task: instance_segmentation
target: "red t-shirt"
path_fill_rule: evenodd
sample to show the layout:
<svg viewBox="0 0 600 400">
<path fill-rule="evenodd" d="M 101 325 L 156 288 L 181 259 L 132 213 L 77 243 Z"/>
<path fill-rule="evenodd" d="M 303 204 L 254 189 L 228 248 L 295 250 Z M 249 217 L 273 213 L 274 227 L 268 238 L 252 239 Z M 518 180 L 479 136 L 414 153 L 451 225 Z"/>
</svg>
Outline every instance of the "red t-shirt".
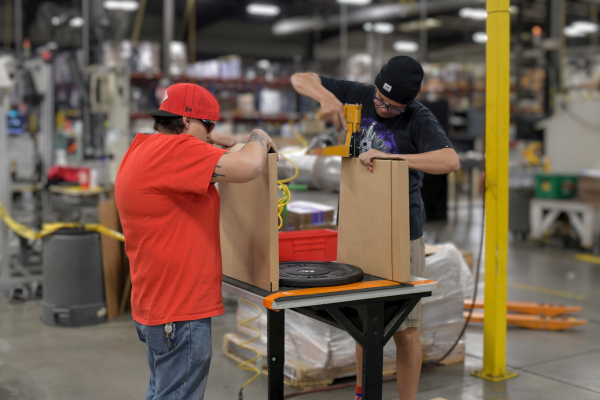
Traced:
<svg viewBox="0 0 600 400">
<path fill-rule="evenodd" d="M 115 198 L 124 232 L 126 252 L 130 260 L 132 285 L 131 302 L 134 321 L 146 325 L 160 325 L 165 323 L 206 318 L 224 313 L 221 290 L 222 282 L 222 272 L 219 227 L 220 197 L 218 191 L 210 181 L 218 160 L 225 152 L 190 135 L 138 134 L 122 160 L 115 184 Z"/>
</svg>

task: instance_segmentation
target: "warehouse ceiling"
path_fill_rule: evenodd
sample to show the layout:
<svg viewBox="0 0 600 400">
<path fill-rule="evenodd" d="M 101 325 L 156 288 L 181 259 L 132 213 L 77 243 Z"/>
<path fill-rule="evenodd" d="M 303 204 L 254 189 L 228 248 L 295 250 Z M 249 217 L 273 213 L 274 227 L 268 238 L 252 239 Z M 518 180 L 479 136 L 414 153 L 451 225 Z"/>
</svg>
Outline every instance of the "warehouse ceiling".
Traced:
<svg viewBox="0 0 600 400">
<path fill-rule="evenodd" d="M 255 0 L 261 2 L 279 5 L 281 12 L 277 17 L 263 17 L 250 15 L 245 10 L 249 1 L 225 0 L 196 0 L 196 39 L 198 60 L 233 53 L 248 57 L 267 58 L 286 60 L 298 55 L 304 58 L 315 58 L 315 49 L 338 43 L 340 5 L 334 0 Z M 419 0 L 374 0 L 370 5 L 362 7 L 349 6 L 350 49 L 365 49 L 365 36 L 362 24 L 368 20 L 392 22 L 396 30 L 384 39 L 385 46 L 397 39 L 419 40 L 418 26 L 413 23 L 419 20 Z M 434 51 L 459 46 L 484 52 L 485 46 L 473 47 L 472 33 L 485 30 L 485 21 L 461 18 L 458 12 L 463 7 L 485 8 L 485 0 L 428 0 L 429 11 L 428 16 L 433 21 L 428 30 L 429 50 Z M 59 10 L 69 14 L 80 12 L 81 0 L 57 0 L 52 2 L 36 0 L 23 0 L 25 28 L 24 36 L 31 38 L 34 46 L 43 44 L 50 39 L 58 42 L 62 47 L 78 47 L 80 43 L 80 34 L 77 28 L 65 26 L 58 29 L 49 22 L 50 14 Z M 534 25 L 539 25 L 547 32 L 548 6 L 550 0 L 513 0 L 511 4 L 518 6 L 519 12 L 511 15 L 514 40 L 521 39 L 525 46 L 532 41 L 529 33 Z M 106 13 L 104 33 L 106 39 L 120 40 L 130 38 L 136 12 L 121 12 L 111 11 Z M 162 42 L 162 1 L 152 0 L 147 3 L 140 39 Z M 598 4 L 599 0 L 567 0 L 567 23 L 578 20 L 589 20 L 593 4 Z M 175 39 L 186 41 L 188 36 L 187 22 L 184 18 L 186 0 L 175 0 L 176 13 Z M 284 21 L 311 21 L 310 28 L 283 35 L 274 34 L 274 28 Z M 569 43 L 588 43 L 589 38 L 574 38 Z M 516 23 L 521 20 L 520 37 L 516 36 Z M 5 1 L 0 15 L 8 15 Z"/>
</svg>

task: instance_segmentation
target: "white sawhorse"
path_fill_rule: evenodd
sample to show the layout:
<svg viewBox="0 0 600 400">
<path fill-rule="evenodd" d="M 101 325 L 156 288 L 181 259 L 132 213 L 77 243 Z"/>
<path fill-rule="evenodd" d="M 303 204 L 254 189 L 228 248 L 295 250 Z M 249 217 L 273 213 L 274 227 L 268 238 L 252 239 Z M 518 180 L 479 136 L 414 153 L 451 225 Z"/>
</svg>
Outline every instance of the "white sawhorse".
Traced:
<svg viewBox="0 0 600 400">
<path fill-rule="evenodd" d="M 541 240 L 545 233 L 549 232 L 552 226 L 559 216 L 563 213 L 567 215 L 570 223 L 579 236 L 581 247 L 588 248 L 592 248 L 594 244 L 594 235 L 598 233 L 600 225 L 597 221 L 600 209 L 600 205 L 585 203 L 574 200 L 554 200 L 534 198 L 530 203 L 530 212 L 531 238 L 535 240 Z"/>
</svg>

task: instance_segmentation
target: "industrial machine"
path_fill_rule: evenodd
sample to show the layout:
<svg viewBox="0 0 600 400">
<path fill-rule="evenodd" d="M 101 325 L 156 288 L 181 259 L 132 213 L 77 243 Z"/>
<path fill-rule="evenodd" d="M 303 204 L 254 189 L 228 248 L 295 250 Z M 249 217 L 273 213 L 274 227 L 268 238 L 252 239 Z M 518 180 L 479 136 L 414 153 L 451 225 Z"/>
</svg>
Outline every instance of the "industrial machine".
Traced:
<svg viewBox="0 0 600 400">
<path fill-rule="evenodd" d="M 12 210 L 13 195 L 31 195 L 34 219 L 28 223 L 38 225 L 49 213 L 49 194 L 38 191 L 45 183 L 45 171 L 52 165 L 53 149 L 54 103 L 54 91 L 51 65 L 40 58 L 29 59 L 19 64 L 14 57 L 6 55 L 0 58 L 0 122 L 0 149 L 0 200 L 9 214 Z M 38 287 L 42 280 L 40 261 L 29 262 L 33 253 L 31 241 L 19 240 L 19 256 L 14 258 L 9 245 L 9 228 L 0 222 L 0 290 L 8 290 L 17 298 L 22 297 L 25 292 L 36 292 L 29 288 Z M 27 144 L 31 150 L 27 152 L 31 171 L 25 179 L 17 174 L 17 162 L 25 163 L 17 148 L 22 144 Z M 11 136 L 6 121 L 9 114 L 13 119 Z M 11 109 L 11 105 L 17 103 L 23 105 L 19 110 Z"/>
</svg>

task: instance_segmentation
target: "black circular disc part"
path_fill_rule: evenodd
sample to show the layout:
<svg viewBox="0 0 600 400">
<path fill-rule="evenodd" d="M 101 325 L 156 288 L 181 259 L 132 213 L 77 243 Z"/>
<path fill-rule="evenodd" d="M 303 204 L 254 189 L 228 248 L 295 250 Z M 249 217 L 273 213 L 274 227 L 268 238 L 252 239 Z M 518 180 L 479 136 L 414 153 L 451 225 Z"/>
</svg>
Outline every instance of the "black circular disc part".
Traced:
<svg viewBox="0 0 600 400">
<path fill-rule="evenodd" d="M 342 263 L 328 262 L 304 261 L 294 261 L 290 262 L 281 262 L 279 265 L 279 282 L 281 286 L 300 287 L 315 287 L 334 286 L 348 284 L 357 282 L 363 279 L 363 271 L 358 267 Z"/>
</svg>

